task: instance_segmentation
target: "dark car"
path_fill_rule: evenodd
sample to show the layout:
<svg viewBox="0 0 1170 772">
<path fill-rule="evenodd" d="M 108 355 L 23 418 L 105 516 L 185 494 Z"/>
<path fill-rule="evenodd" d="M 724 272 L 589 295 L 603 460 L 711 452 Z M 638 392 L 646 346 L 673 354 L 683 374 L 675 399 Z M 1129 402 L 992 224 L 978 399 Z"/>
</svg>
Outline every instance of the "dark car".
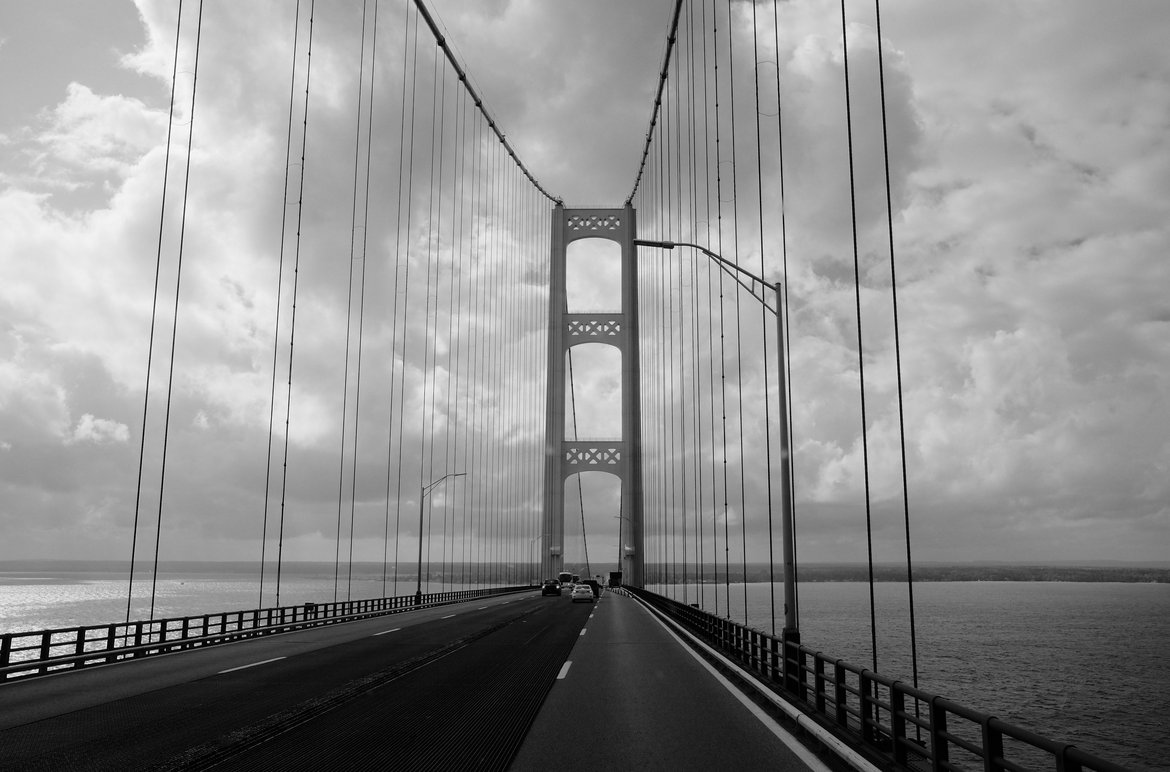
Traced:
<svg viewBox="0 0 1170 772">
<path fill-rule="evenodd" d="M 541 593 L 543 597 L 552 595 L 559 596 L 561 595 L 561 584 L 555 580 L 547 580 L 543 582 Z"/>
</svg>

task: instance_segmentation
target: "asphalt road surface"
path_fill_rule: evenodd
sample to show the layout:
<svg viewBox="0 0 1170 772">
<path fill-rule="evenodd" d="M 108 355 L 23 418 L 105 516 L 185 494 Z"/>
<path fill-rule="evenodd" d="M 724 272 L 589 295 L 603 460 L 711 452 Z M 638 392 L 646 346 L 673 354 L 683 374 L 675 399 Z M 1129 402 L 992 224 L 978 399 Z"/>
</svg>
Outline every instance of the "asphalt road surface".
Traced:
<svg viewBox="0 0 1170 772">
<path fill-rule="evenodd" d="M 533 593 L 464 603 L 42 677 L 0 686 L 0 769 L 324 769 L 328 768 L 505 769 L 574 643 L 591 607 Z"/>
<path fill-rule="evenodd" d="M 0 684 L 0 770 L 134 770 L 138 769 L 307 770 L 336 769 L 481 770 L 753 770 L 825 769 L 704 666 L 634 599 L 606 592 L 598 603 L 579 604 L 533 592 L 467 602 Z"/>
</svg>

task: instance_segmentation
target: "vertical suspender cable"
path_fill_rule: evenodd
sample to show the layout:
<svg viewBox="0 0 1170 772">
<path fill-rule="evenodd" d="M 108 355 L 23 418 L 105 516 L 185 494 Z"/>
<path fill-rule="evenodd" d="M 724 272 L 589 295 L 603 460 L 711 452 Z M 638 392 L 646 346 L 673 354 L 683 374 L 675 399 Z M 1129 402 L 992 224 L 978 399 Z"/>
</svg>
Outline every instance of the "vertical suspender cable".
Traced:
<svg viewBox="0 0 1170 772">
<path fill-rule="evenodd" d="M 169 433 L 169 420 L 171 411 L 181 282 L 183 261 L 194 125 L 194 112 L 196 101 L 198 68 L 200 55 L 203 4 L 201 0 L 197 14 L 196 36 L 186 162 L 176 274 L 171 342 L 160 476 L 158 511 L 158 527 L 156 534 L 149 619 L 153 620 L 156 594 L 159 552 L 161 540 Z"/>
<path fill-rule="evenodd" d="M 298 194 L 297 227 L 295 241 L 289 341 L 288 374 L 282 472 L 280 516 L 279 520 L 276 601 L 276 605 L 280 606 L 280 596 L 283 559 L 283 538 L 286 509 L 288 457 L 291 411 L 297 293 L 299 282 L 299 262 L 301 247 L 301 232 L 303 220 L 304 188 L 310 82 L 312 45 L 315 13 L 315 0 L 311 0 L 308 38 L 307 43 L 306 66 L 305 99 L 303 109 L 303 124 L 301 150 L 301 171 Z"/>
<path fill-rule="evenodd" d="M 449 356 L 447 405 L 448 425 L 452 433 L 451 455 L 446 468 L 464 470 L 459 461 L 459 433 L 465 418 L 458 406 L 462 374 L 462 294 L 465 277 L 463 258 L 463 213 L 465 198 L 464 180 L 466 172 L 466 91 L 457 96 L 456 111 L 457 116 L 456 153 L 453 181 L 452 254 L 452 283 L 453 307 L 448 330 Z M 461 563 L 459 574 L 462 580 L 462 563 L 456 559 L 454 547 L 457 524 L 455 519 L 461 509 L 452 507 L 452 561 Z M 466 489 L 461 497 L 461 502 L 466 500 Z"/>
<path fill-rule="evenodd" d="M 444 472 L 449 473 L 455 471 L 450 453 L 452 449 L 451 434 L 455 420 L 451 410 L 451 399 L 454 349 L 453 328 L 457 307 L 455 300 L 455 258 L 458 245 L 456 239 L 459 148 L 458 141 L 461 102 L 456 95 L 454 99 L 455 114 L 452 132 L 453 157 L 450 165 L 452 173 L 450 235 L 447 254 L 448 272 L 446 350 L 446 372 L 444 388 L 444 441 L 443 456 Z M 451 545 L 448 534 L 448 524 L 453 528 L 454 507 L 445 504 L 443 509 L 442 574 L 444 585 L 449 585 L 448 560 Z M 452 498 L 458 495 L 453 487 L 450 491 Z M 438 338 L 438 322 L 436 328 L 436 341 Z"/>
<path fill-rule="evenodd" d="M 744 624 L 748 625 L 748 596 L 746 538 L 748 507 L 746 484 L 746 471 L 744 442 L 743 397 L 742 316 L 740 310 L 740 294 L 737 290 L 734 296 L 736 327 L 737 406 L 740 454 L 740 478 L 741 540 L 743 560 Z M 733 261 L 738 263 L 738 172 L 735 111 L 734 48 L 734 26 L 732 22 L 732 0 L 728 0 L 728 54 L 731 143 L 732 189 L 731 197 L 733 238 Z"/>
<path fill-rule="evenodd" d="M 792 387 L 791 356 L 791 325 L 789 315 L 788 292 L 788 265 L 786 219 L 785 160 L 782 124 L 783 118 L 780 75 L 779 15 L 777 0 L 773 0 L 773 28 L 776 57 L 777 129 L 779 177 L 782 270 L 783 282 L 783 298 L 779 299 L 784 312 L 785 360 L 777 365 L 786 369 L 786 376 L 784 380 L 789 392 L 788 397 L 785 401 L 788 413 L 789 439 L 789 448 L 793 447 L 791 435 L 793 423 L 791 391 Z M 792 520 L 789 524 L 794 537 L 793 542 L 794 601 L 799 629 L 799 584 L 796 580 L 797 571 L 795 529 L 795 513 L 791 513 Z M 790 482 L 789 498 L 795 510 L 795 473 L 789 475 Z M 782 463 L 791 466 L 793 462 L 791 458 L 785 458 Z"/>
<path fill-rule="evenodd" d="M 397 284 L 400 238 L 398 231 L 401 224 L 401 182 L 403 150 L 405 135 L 405 109 L 408 43 L 409 39 L 409 5 L 404 8 L 402 80 L 400 110 L 399 160 L 397 170 L 397 192 L 395 202 L 395 251 L 391 329 L 389 394 L 386 456 L 387 460 L 384 490 L 384 521 L 383 536 L 382 597 L 387 597 L 389 551 L 390 493 L 390 472 L 394 435 L 393 410 L 395 398 L 395 353 L 398 291 Z M 396 596 L 397 572 L 398 520 L 396 517 L 395 540 L 395 572 L 394 593 Z M 401 510 L 396 505 L 396 512 Z"/>
<path fill-rule="evenodd" d="M 692 475 L 695 481 L 695 495 L 694 522 L 696 547 L 695 552 L 698 574 L 696 578 L 697 600 L 701 607 L 704 597 L 705 574 L 704 561 L 705 556 L 702 521 L 704 495 L 702 462 L 703 448 L 700 364 L 701 360 L 699 278 L 697 263 L 691 260 L 692 344 L 692 394 L 694 430 L 694 451 L 692 455 Z M 687 11 L 688 107 L 689 116 L 688 131 L 690 154 L 690 194 L 691 211 L 690 215 L 691 241 L 698 242 L 697 226 L 698 208 L 697 151 L 698 133 L 696 123 L 695 52 L 694 39 L 695 35 L 693 2 L 688 2 Z"/>
<path fill-rule="evenodd" d="M 301 228 L 304 216 L 304 160 L 309 141 L 309 84 L 312 71 L 312 24 L 316 15 L 317 0 L 311 0 L 309 7 L 309 39 L 305 54 L 304 81 L 304 107 L 302 113 L 301 150 L 301 180 L 297 190 L 296 221 L 296 246 L 292 253 L 292 305 L 289 323 L 289 366 L 288 389 L 284 404 L 284 450 L 281 465 L 281 508 L 280 529 L 276 538 L 276 605 L 281 606 L 281 575 L 284 565 L 284 515 L 288 492 L 289 464 L 289 429 L 292 418 L 292 355 L 296 338 L 296 304 L 297 290 L 301 275 Z"/>
<path fill-rule="evenodd" d="M 851 215 L 855 277 L 855 292 L 857 327 L 859 382 L 864 480 L 871 631 L 871 654 L 873 671 L 878 671 L 877 655 L 876 616 L 874 590 L 873 557 L 866 410 L 861 308 L 860 279 L 853 143 L 847 32 L 845 9 L 845 0 L 841 0 L 843 62 L 849 166 Z"/>
<path fill-rule="evenodd" d="M 374 104 L 374 80 L 376 69 L 378 1 L 374 0 L 374 8 L 372 22 L 369 91 L 367 103 L 366 159 L 361 256 L 362 265 L 359 280 L 360 287 L 359 294 L 356 377 L 352 458 L 350 500 L 349 584 L 347 588 L 347 600 L 351 598 L 353 567 L 353 555 L 356 503 L 356 491 L 359 429 L 361 424 L 360 420 L 362 356 L 364 325 L 364 309 L 369 221 L 369 207 L 372 161 L 372 128 Z"/>
<path fill-rule="evenodd" d="M 348 398 L 349 366 L 353 310 L 354 278 L 358 201 L 361 123 L 362 88 L 364 84 L 366 4 L 363 0 L 363 13 L 359 54 L 359 78 L 357 94 L 353 167 L 353 180 L 351 210 L 351 225 L 347 289 L 347 318 L 343 373 L 343 396 L 341 410 L 341 430 L 339 460 L 339 479 L 338 483 L 333 600 L 336 604 L 338 597 L 340 545 L 345 475 L 345 460 Z M 352 531 L 350 537 L 352 544 Z"/>
<path fill-rule="evenodd" d="M 767 308 L 762 303 L 760 310 L 762 341 L 764 353 L 764 422 L 766 465 L 766 500 L 768 516 L 769 608 L 772 635 L 776 635 L 775 612 L 776 603 L 775 592 L 773 506 L 770 406 L 768 364 L 770 348 L 767 344 L 768 329 Z M 757 167 L 757 197 L 759 224 L 760 276 L 765 274 L 764 256 L 763 179 L 762 148 L 760 120 L 759 67 L 757 14 L 756 3 L 752 3 L 753 68 L 754 78 L 756 151 Z M 777 298 L 777 314 L 781 313 L 780 298 Z M 779 66 L 777 53 L 777 70 Z"/>
<path fill-rule="evenodd" d="M 886 93 L 885 88 L 883 52 L 884 47 L 881 30 L 880 0 L 875 0 L 876 32 L 878 39 L 878 62 L 882 126 L 885 191 L 886 195 L 888 244 L 890 253 L 891 295 L 893 310 L 893 330 L 897 384 L 901 473 L 904 512 L 907 580 L 913 683 L 918 688 L 918 667 L 909 505 L 908 498 L 907 464 L 904 421 L 904 410 L 898 305 L 892 210 Z M 917 711 L 918 703 L 916 699 L 915 704 Z"/>
<path fill-rule="evenodd" d="M 718 516 L 718 468 L 715 450 L 716 446 L 714 332 L 714 309 L 712 297 L 712 261 L 707 261 L 707 321 L 709 364 L 708 369 L 709 411 L 711 446 L 711 505 L 713 577 L 716 583 L 714 598 L 714 614 L 719 615 L 718 570 Z M 711 243 L 710 133 L 708 104 L 709 100 L 707 58 L 707 31 L 705 7 L 700 13 L 703 42 L 702 48 L 703 64 L 704 168 L 704 200 L 706 231 L 705 245 Z"/>
<path fill-rule="evenodd" d="M 435 51 L 432 73 L 432 107 L 430 141 L 430 163 L 428 169 L 428 204 L 426 217 L 427 241 L 425 262 L 426 280 L 424 299 L 424 344 L 422 373 L 423 381 L 421 399 L 419 449 L 420 469 L 419 474 L 420 510 L 427 513 L 425 494 L 427 485 L 433 472 L 433 439 L 430 434 L 433 423 L 433 403 L 430 412 L 426 408 L 428 384 L 433 382 L 431 356 L 433 346 L 428 343 L 432 338 L 430 325 L 431 321 L 432 250 L 435 244 L 433 211 L 436 185 L 434 177 L 436 144 L 435 130 L 438 125 L 439 95 L 439 56 Z M 430 555 L 430 519 L 427 518 L 425 527 L 420 521 L 418 538 L 421 556 L 424 538 L 423 528 L 426 527 L 426 560 L 419 569 L 425 575 L 420 580 L 429 593 Z"/>
<path fill-rule="evenodd" d="M 168 184 L 171 139 L 174 122 L 174 112 L 178 57 L 182 17 L 182 0 L 179 0 L 176 22 L 174 51 L 163 181 L 160 206 L 159 227 L 156 256 L 156 267 L 153 293 L 151 323 L 149 337 L 140 445 L 131 551 L 128 582 L 126 622 L 130 622 L 138 529 L 141 503 L 144 459 L 151 376 L 161 268 L 163 235 L 166 207 L 166 196 Z"/>
<path fill-rule="evenodd" d="M 725 597 L 725 609 L 727 616 L 731 618 L 730 595 L 730 567 L 729 500 L 729 487 L 727 449 L 726 351 L 725 344 L 725 324 L 726 310 L 724 300 L 724 271 L 719 271 L 720 388 L 722 465 L 723 519 Z M 714 82 L 716 144 L 717 253 L 723 255 L 722 165 L 718 61 L 718 17 L 717 3 L 712 3 L 713 32 Z"/>
<path fill-rule="evenodd" d="M 263 608 L 264 580 L 266 565 L 267 528 L 271 480 L 271 461 L 275 419 L 276 383 L 279 345 L 281 300 L 283 288 L 284 263 L 288 205 L 289 169 L 291 165 L 292 137 L 297 49 L 299 32 L 300 0 L 298 0 L 295 13 L 292 62 L 290 66 L 290 82 L 284 181 L 282 191 L 282 212 L 277 284 L 275 296 L 275 316 L 273 340 L 272 372 L 270 388 L 270 406 L 267 441 L 265 486 L 262 528 L 258 608 Z"/>
<path fill-rule="evenodd" d="M 401 253 L 399 245 L 403 239 L 406 243 L 403 279 L 402 347 L 398 386 L 398 427 L 396 457 L 396 497 L 394 595 L 397 595 L 400 526 L 401 522 L 403 438 L 405 425 L 405 382 L 408 348 L 410 250 L 413 200 L 414 140 L 416 115 L 418 40 L 418 19 L 416 14 L 411 47 L 410 118 L 409 122 L 410 136 L 405 171 L 402 164 L 406 127 L 405 113 L 406 63 L 406 47 L 405 40 L 410 28 L 408 6 L 404 26 L 404 40 L 402 124 L 398 170 L 399 177 L 397 209 L 398 224 L 401 225 L 402 193 L 402 177 L 405 172 L 406 180 L 406 229 L 396 228 L 403 233 L 396 236 L 393 323 L 397 326 L 398 280 Z M 390 472 L 388 455 L 387 482 L 387 503 L 389 500 Z M 391 405 L 391 440 L 393 437 L 393 391 Z"/>
</svg>

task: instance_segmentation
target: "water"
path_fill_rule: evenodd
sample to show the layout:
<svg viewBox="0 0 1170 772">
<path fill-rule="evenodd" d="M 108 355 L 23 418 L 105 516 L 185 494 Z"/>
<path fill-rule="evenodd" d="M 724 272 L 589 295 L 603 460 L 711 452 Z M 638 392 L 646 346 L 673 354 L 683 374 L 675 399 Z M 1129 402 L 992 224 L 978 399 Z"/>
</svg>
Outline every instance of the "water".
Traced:
<svg viewBox="0 0 1170 772">
<path fill-rule="evenodd" d="M 22 570 L 0 572 L 0 633 L 8 633 L 104 624 L 127 619 L 127 579 L 125 571 Z M 218 573 L 196 570 L 181 572 L 160 572 L 155 592 L 153 619 L 161 619 L 217 612 L 251 609 L 276 605 L 274 575 L 266 576 L 263 603 L 259 595 L 258 573 Z M 384 585 L 381 570 L 356 570 L 351 582 L 342 568 L 335 594 L 334 571 L 331 567 L 298 568 L 282 576 L 280 605 L 374 598 L 386 595 L 413 595 L 418 584 L 414 576 L 400 576 L 396 586 L 391 574 Z M 150 618 L 150 579 L 136 580 L 131 620 Z M 466 583 L 451 584 L 434 581 L 424 583 L 423 592 L 438 592 L 479 586 Z"/>
<path fill-rule="evenodd" d="M 920 687 L 1050 738 L 1066 742 L 1136 770 L 1170 770 L 1170 584 L 1059 582 L 919 582 L 914 588 Z M 799 585 L 801 643 L 856 666 L 872 669 L 869 585 L 857 582 L 812 582 Z M 894 583 L 875 584 L 878 672 L 909 683 L 913 680 L 906 585 Z M 771 632 L 769 584 L 730 585 L 731 618 L 742 621 L 746 598 L 749 625 Z M 702 587 L 706 609 L 713 611 L 717 591 L 720 614 L 727 615 L 727 588 L 709 585 Z M 650 588 L 683 601 L 681 586 Z M 697 602 L 698 587 L 688 586 L 686 602 Z M 777 609 L 782 608 L 782 587 L 775 587 Z M 783 627 L 782 613 L 777 613 L 776 626 Z"/>
<path fill-rule="evenodd" d="M 1065 741 L 1136 770 L 1170 769 L 1170 585 L 1073 582 L 920 582 L 914 586 L 920 687 L 1060 741 Z M 0 571 L 0 633 L 109 623 L 126 615 L 125 573 L 52 571 Z M 856 582 L 808 582 L 800 585 L 802 643 L 860 667 L 871 667 L 869 585 Z M 160 618 L 258 607 L 258 575 L 190 572 L 160 574 L 154 617 Z M 906 586 L 900 583 L 875 584 L 879 673 L 912 682 Z M 282 604 L 333 601 L 334 581 L 331 567 L 287 573 L 282 581 Z M 746 602 L 749 625 L 771 632 L 769 584 L 732 584 L 729 589 L 731 616 L 741 622 Z M 348 593 L 352 599 L 382 596 L 381 571 L 356 571 Z M 728 588 L 706 584 L 702 589 L 706 609 L 727 615 Z M 149 607 L 149 584 L 137 584 L 133 618 L 146 618 Z M 400 578 L 396 588 L 389 582 L 388 594 L 413 594 L 415 578 Z M 651 587 L 683 601 L 684 587 Z M 432 592 L 468 587 L 432 582 L 423 589 Z M 697 602 L 698 587 L 685 587 L 686 601 Z M 347 578 L 343 571 L 338 589 L 340 599 L 346 599 Z M 274 605 L 273 587 L 268 583 L 263 605 Z"/>
</svg>

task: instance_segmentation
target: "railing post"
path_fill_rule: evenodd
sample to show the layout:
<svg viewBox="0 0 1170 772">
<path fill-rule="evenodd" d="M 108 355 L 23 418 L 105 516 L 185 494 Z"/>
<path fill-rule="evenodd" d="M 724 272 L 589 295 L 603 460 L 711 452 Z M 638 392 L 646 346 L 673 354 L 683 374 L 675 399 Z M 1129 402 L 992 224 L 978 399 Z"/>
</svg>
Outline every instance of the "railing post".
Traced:
<svg viewBox="0 0 1170 772">
<path fill-rule="evenodd" d="M 865 742 L 872 744 L 877 744 L 877 732 L 874 699 L 874 685 L 871 671 L 862 670 L 860 676 L 860 701 L 862 728 L 862 735 Z"/>
<path fill-rule="evenodd" d="M 0 638 L 0 666 L 6 666 L 10 664 L 10 661 L 13 633 L 5 633 Z"/>
<path fill-rule="evenodd" d="M 843 661 L 839 659 L 834 662 L 834 689 L 835 719 L 838 726 L 847 729 L 848 725 L 847 700 L 847 693 L 845 687 L 845 670 Z"/>
<path fill-rule="evenodd" d="M 1003 756 L 1003 737 L 997 726 L 998 720 L 995 716 L 987 716 L 981 722 L 984 757 L 984 766 L 985 772 L 999 772 L 1005 768 L 1000 762 Z"/>
<path fill-rule="evenodd" d="M 1071 752 L 1077 749 L 1074 745 L 1065 745 L 1056 756 L 1056 768 L 1057 772 L 1082 772 L 1083 768 L 1081 762 L 1070 757 Z"/>
<path fill-rule="evenodd" d="M 907 763 L 908 754 L 905 743 L 906 737 L 905 696 L 902 686 L 902 682 L 896 681 L 890 689 L 891 715 L 890 721 L 894 758 L 897 763 Z"/>
<path fill-rule="evenodd" d="M 947 732 L 947 712 L 939 703 L 940 698 L 936 696 L 930 700 L 930 733 L 932 768 L 932 772 L 942 772 L 949 769 L 949 743 L 945 736 Z"/>
<path fill-rule="evenodd" d="M 76 633 L 75 655 L 80 655 L 84 653 L 85 647 L 85 627 L 78 627 Z"/>
<path fill-rule="evenodd" d="M 825 691 L 824 658 L 818 654 L 814 660 L 814 702 L 817 713 L 821 715 L 825 714 L 826 701 L 825 696 Z"/>
</svg>

